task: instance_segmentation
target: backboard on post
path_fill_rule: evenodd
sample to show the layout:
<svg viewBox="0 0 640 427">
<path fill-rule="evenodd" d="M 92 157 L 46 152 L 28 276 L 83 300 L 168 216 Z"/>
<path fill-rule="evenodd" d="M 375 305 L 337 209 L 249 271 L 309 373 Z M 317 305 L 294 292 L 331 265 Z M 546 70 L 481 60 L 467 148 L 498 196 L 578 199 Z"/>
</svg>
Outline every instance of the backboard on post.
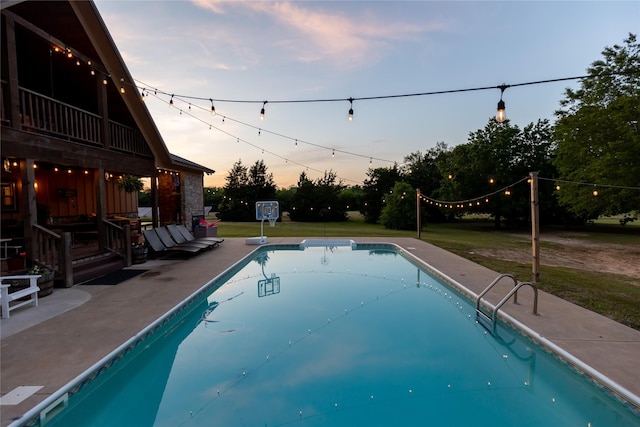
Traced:
<svg viewBox="0 0 640 427">
<path fill-rule="evenodd" d="M 279 203 L 276 201 L 260 201 L 255 203 L 256 219 L 261 222 L 261 237 L 247 238 L 246 240 L 246 244 L 262 244 L 267 243 L 267 239 L 264 235 L 264 222 L 265 220 L 269 221 L 270 226 L 274 227 L 276 222 L 279 217 Z"/>
</svg>

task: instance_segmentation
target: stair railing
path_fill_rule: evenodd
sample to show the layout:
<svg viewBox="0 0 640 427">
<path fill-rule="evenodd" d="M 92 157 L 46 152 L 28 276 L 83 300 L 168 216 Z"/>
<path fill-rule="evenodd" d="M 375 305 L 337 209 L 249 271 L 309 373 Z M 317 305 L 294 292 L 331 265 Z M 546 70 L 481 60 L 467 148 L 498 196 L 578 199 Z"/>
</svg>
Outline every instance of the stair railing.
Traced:
<svg viewBox="0 0 640 427">
<path fill-rule="evenodd" d="M 128 266 L 132 265 L 131 246 L 131 237 L 130 226 L 128 223 L 121 226 L 107 220 L 104 220 L 106 235 L 106 244 L 105 249 L 123 258 Z"/>
<path fill-rule="evenodd" d="M 59 234 L 39 225 L 35 224 L 32 228 L 35 244 L 33 259 L 36 263 L 54 271 L 57 278 L 61 278 L 65 287 L 69 287 L 73 285 L 73 277 L 71 247 L 71 233 L 67 232 Z"/>
</svg>

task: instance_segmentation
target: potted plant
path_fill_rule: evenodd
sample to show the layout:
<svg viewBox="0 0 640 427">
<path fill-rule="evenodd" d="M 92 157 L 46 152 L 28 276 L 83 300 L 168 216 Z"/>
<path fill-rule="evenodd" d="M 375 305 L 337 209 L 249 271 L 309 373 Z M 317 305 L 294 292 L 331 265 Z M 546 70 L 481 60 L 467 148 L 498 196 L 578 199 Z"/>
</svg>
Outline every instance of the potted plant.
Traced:
<svg viewBox="0 0 640 427">
<path fill-rule="evenodd" d="M 144 243 L 133 243 L 131 248 L 132 264 L 140 264 L 146 262 L 148 250 Z"/>
<path fill-rule="evenodd" d="M 145 187 L 142 181 L 139 177 L 132 175 L 124 175 L 118 179 L 117 184 L 119 189 L 129 193 L 136 191 L 140 191 Z"/>
<path fill-rule="evenodd" d="M 47 296 L 53 293 L 54 281 L 55 275 L 55 271 L 45 267 L 36 264 L 28 270 L 27 274 L 32 275 L 39 275 L 42 277 L 38 278 L 38 287 L 41 289 L 38 293 L 38 297 L 42 297 Z"/>
</svg>

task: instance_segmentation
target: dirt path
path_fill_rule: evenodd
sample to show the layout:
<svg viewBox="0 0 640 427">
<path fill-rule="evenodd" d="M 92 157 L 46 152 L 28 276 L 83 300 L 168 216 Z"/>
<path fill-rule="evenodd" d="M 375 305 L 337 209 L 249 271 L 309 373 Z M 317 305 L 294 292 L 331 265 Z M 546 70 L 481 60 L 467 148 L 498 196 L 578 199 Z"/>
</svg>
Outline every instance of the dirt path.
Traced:
<svg viewBox="0 0 640 427">
<path fill-rule="evenodd" d="M 577 238 L 549 235 L 541 237 L 541 241 L 553 243 L 553 248 L 542 247 L 540 253 L 540 261 L 542 265 L 556 266 L 619 274 L 631 277 L 640 281 L 640 244 L 629 245 L 586 242 Z M 531 249 L 514 250 L 508 249 L 479 249 L 474 252 L 483 256 L 500 259 L 524 263 L 531 262 Z"/>
</svg>

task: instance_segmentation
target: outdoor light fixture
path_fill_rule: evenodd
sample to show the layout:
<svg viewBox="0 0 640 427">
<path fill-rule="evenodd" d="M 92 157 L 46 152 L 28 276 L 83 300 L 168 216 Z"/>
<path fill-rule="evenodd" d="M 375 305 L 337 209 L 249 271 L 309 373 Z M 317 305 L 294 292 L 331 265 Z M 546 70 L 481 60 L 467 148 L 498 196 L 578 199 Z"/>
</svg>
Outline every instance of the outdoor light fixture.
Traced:
<svg viewBox="0 0 640 427">
<path fill-rule="evenodd" d="M 169 103 L 169 105 L 172 109 L 173 107 L 173 99 L 174 95 L 172 93 Z"/>
<path fill-rule="evenodd" d="M 211 115 L 214 116 L 216 115 L 216 111 L 214 106 L 213 101 L 214 100 L 210 99 L 211 103 Z"/>
<path fill-rule="evenodd" d="M 500 123 L 504 122 L 506 120 L 505 103 L 502 99 L 502 94 L 503 96 L 504 91 L 508 86 L 504 84 L 498 87 L 500 88 L 501 92 L 500 99 L 497 106 L 496 121 Z"/>
<path fill-rule="evenodd" d="M 264 101 L 263 104 L 263 106 L 260 112 L 260 120 L 264 120 L 265 110 L 265 106 L 268 101 Z"/>
<path fill-rule="evenodd" d="M 350 108 L 348 114 L 348 120 L 351 121 L 353 120 L 353 114 L 354 112 L 352 107 L 353 99 L 354 98 L 349 98 L 350 106 Z"/>
</svg>

